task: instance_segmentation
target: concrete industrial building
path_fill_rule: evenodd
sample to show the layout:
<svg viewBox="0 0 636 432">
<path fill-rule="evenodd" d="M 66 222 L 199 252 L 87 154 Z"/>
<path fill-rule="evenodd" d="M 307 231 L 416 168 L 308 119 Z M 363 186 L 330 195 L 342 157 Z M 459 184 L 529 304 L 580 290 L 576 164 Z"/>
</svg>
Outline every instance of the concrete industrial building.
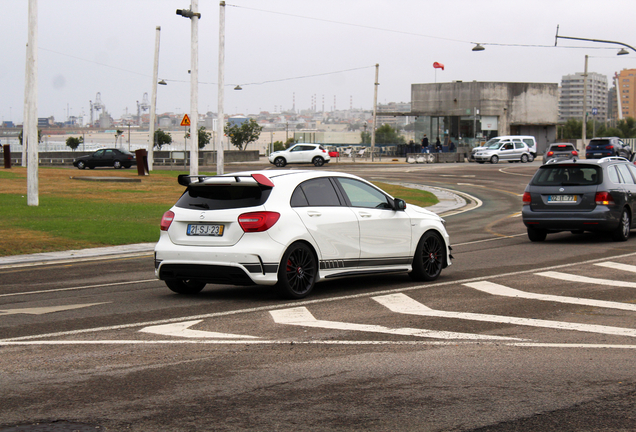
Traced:
<svg viewBox="0 0 636 432">
<path fill-rule="evenodd" d="M 561 83 L 561 92 L 559 100 L 559 121 L 564 122 L 570 119 L 583 120 L 584 81 L 585 77 L 583 72 L 563 76 Z M 586 108 L 589 118 L 593 115 L 596 120 L 604 123 L 608 117 L 608 83 L 607 76 L 592 72 L 587 72 L 587 91 L 585 92 Z"/>
<path fill-rule="evenodd" d="M 416 139 L 420 139 L 425 132 L 432 143 L 438 137 L 446 144 L 450 139 L 455 143 L 463 143 L 472 144 L 474 139 L 484 139 L 500 135 L 533 135 L 537 141 L 537 152 L 542 153 L 556 138 L 556 128 L 558 121 L 558 83 L 535 83 L 465 82 L 458 81 L 449 83 L 411 84 L 411 116 L 417 116 L 416 125 Z"/>
</svg>

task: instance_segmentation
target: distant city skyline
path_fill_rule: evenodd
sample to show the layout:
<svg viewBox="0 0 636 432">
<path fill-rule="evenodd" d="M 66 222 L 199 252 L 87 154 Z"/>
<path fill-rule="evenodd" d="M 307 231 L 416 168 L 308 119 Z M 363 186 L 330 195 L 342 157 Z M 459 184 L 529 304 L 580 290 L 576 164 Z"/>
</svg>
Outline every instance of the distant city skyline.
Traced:
<svg viewBox="0 0 636 432">
<path fill-rule="evenodd" d="M 609 0 L 602 4 L 581 0 L 515 2 L 492 0 L 477 4 L 468 0 L 431 1 L 423 0 L 353 0 L 347 1 L 237 0 L 226 4 L 225 112 L 246 114 L 290 109 L 345 110 L 351 108 L 372 109 L 375 63 L 380 64 L 378 103 L 410 102 L 411 84 L 455 81 L 547 82 L 560 83 L 562 76 L 583 71 L 585 54 L 589 55 L 588 71 L 612 77 L 623 69 L 636 68 L 636 52 L 616 57 L 619 46 L 562 40 L 554 47 L 556 27 L 560 25 L 559 35 L 620 41 L 636 47 L 631 23 L 636 7 L 632 0 Z M 38 116 L 64 121 L 69 116 L 90 115 L 90 104 L 99 92 L 104 106 L 113 118 L 120 118 L 127 112 L 137 115 L 137 103 L 151 93 L 155 27 L 162 26 L 158 77 L 168 83 L 158 88 L 157 112 L 187 112 L 189 108 L 190 20 L 174 14 L 176 9 L 189 8 L 188 0 L 90 0 L 39 0 L 38 5 L 38 67 Z M 0 93 L 0 115 L 3 121 L 23 122 L 25 51 L 27 32 L 27 1 L 0 0 L 3 11 L 0 22 L 4 37 L 1 46 L 3 87 Z M 217 111 L 217 78 L 219 3 L 200 1 L 199 46 L 199 112 Z M 486 47 L 482 52 L 472 52 L 476 42 Z M 432 68 L 434 62 L 444 63 L 444 70 Z"/>
</svg>

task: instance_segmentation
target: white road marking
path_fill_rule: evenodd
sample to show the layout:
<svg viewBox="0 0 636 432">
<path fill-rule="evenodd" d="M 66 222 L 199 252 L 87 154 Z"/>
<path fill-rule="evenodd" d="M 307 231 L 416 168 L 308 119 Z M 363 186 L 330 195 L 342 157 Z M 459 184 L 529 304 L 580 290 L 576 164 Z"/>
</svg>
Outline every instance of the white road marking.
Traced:
<svg viewBox="0 0 636 432">
<path fill-rule="evenodd" d="M 141 332 L 166 336 L 170 336 L 190 338 L 203 338 L 242 339 L 258 339 L 258 337 L 245 335 L 230 334 L 188 329 L 190 327 L 203 321 L 204 320 L 197 320 L 193 321 L 146 327 L 138 331 Z"/>
<path fill-rule="evenodd" d="M 587 283 L 601 285 L 606 285 L 616 287 L 621 287 L 636 288 L 636 283 L 634 282 L 619 281 L 606 279 L 595 278 L 564 273 L 551 271 L 536 273 L 536 275 L 542 276 L 565 281 L 581 283 Z"/>
<path fill-rule="evenodd" d="M 233 310 L 151 321 L 139 322 L 109 326 L 96 327 L 65 331 L 37 334 L 10 338 L 0 339 L 0 345 L 21 344 L 56 344 L 58 341 L 45 341 L 23 342 L 46 338 L 76 336 L 82 334 L 121 330 L 161 324 L 181 322 L 185 320 L 204 319 L 213 319 L 221 317 L 260 312 L 265 312 L 289 307 L 289 303 L 280 303 L 280 304 Z M 617 259 L 624 259 L 636 256 L 635 252 L 571 263 L 562 264 L 546 267 L 542 269 L 532 269 L 464 279 L 413 285 L 411 286 L 368 293 L 345 295 L 320 299 L 301 300 L 295 304 L 304 305 L 321 304 L 366 298 L 374 296 L 414 291 L 455 285 L 497 278 L 511 278 L 535 273 L 539 270 L 551 270 L 591 265 L 610 258 Z M 59 341 L 61 343 L 75 343 L 72 341 Z M 222 343 L 232 343 L 230 340 Z M 615 347 L 623 347 L 622 344 Z M 239 343 L 246 343 L 246 340 Z M 430 345 L 436 342 L 429 342 Z"/>
<path fill-rule="evenodd" d="M 68 291 L 81 290 L 86 289 L 107 287 L 114 286 L 126 285 L 139 283 L 158 282 L 158 279 L 152 279 L 148 280 L 141 280 L 121 282 L 102 284 L 74 287 L 45 290 L 22 292 L 4 294 L 0 294 L 0 297 L 4 297 L 26 295 L 48 293 Z"/>
<path fill-rule="evenodd" d="M 341 322 L 321 320 L 317 320 L 306 307 L 302 307 L 288 309 L 269 311 L 276 323 L 281 324 L 293 325 L 306 327 L 323 328 L 338 330 L 355 331 L 424 337 L 443 339 L 490 340 L 523 340 L 518 338 L 451 332 L 409 328 L 392 328 L 376 325 L 369 325 Z"/>
<path fill-rule="evenodd" d="M 595 265 L 613 269 L 631 272 L 636 273 L 636 266 L 632 265 L 625 264 L 612 262 L 604 262 L 600 263 L 596 263 Z"/>
<path fill-rule="evenodd" d="M 486 281 L 478 282 L 463 284 L 466 286 L 494 295 L 529 299 L 562 303 L 589 306 L 632 311 L 636 311 L 636 304 L 632 304 L 616 302 L 562 296 L 531 293 L 522 291 Z"/>
<path fill-rule="evenodd" d="M 8 315 L 23 314 L 38 315 L 82 308 L 98 305 L 110 303 L 112 302 L 104 302 L 102 303 L 80 304 L 73 305 L 57 306 L 44 307 L 32 308 L 10 309 L 4 309 L 0 310 L 0 315 Z"/>
<path fill-rule="evenodd" d="M 535 319 L 523 318 L 473 313 L 438 311 L 430 308 L 403 294 L 394 294 L 372 298 L 394 312 L 415 315 L 457 319 L 518 325 L 585 332 L 632 337 L 636 337 L 636 330 L 625 328 L 606 326 L 572 323 Z"/>
</svg>

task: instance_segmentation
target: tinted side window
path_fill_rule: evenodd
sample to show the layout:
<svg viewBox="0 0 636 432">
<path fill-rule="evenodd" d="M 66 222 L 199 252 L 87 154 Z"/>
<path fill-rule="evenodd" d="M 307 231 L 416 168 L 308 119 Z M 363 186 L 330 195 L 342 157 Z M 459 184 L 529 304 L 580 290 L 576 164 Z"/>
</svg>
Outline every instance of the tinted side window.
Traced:
<svg viewBox="0 0 636 432">
<path fill-rule="evenodd" d="M 307 200 L 309 206 L 337 206 L 341 205 L 336 192 L 331 182 L 328 178 L 319 178 L 306 181 L 300 185 Z"/>
<path fill-rule="evenodd" d="M 630 174 L 628 166 L 624 164 L 619 164 L 621 165 L 616 165 L 616 167 L 621 177 L 622 181 L 622 183 L 634 185 L 634 180 Z"/>
<path fill-rule="evenodd" d="M 392 208 L 389 202 L 388 197 L 376 189 L 367 184 L 354 179 L 342 178 L 338 178 L 339 181 L 353 207 L 376 208 Z"/>
<path fill-rule="evenodd" d="M 524 143 L 530 148 L 534 145 L 534 141 L 531 139 L 523 139 Z"/>
<path fill-rule="evenodd" d="M 293 207 L 305 207 L 309 205 L 306 197 L 301 187 L 299 186 L 298 186 L 293 193 L 290 201 L 290 205 Z"/>
<path fill-rule="evenodd" d="M 518 149 L 523 149 L 525 147 L 523 143 L 519 142 L 515 142 L 515 148 Z"/>
</svg>

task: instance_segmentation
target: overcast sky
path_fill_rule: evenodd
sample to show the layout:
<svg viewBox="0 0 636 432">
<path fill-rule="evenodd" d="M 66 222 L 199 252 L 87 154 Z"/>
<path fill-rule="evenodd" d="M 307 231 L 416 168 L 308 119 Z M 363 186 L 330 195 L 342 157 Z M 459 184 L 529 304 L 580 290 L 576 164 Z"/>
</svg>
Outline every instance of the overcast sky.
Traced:
<svg viewBox="0 0 636 432">
<path fill-rule="evenodd" d="M 560 39 L 554 48 L 556 28 L 560 25 L 559 35 L 618 41 L 636 47 L 635 0 L 524 0 L 228 0 L 226 8 L 225 114 L 244 114 L 280 110 L 310 108 L 315 94 L 317 110 L 330 109 L 372 108 L 375 64 L 380 64 L 378 103 L 410 102 L 411 84 L 456 81 L 559 82 L 564 75 L 583 71 L 585 54 L 590 55 L 588 71 L 612 76 L 623 68 L 636 68 L 636 52 L 617 57 L 618 46 Z M 135 114 L 145 92 L 151 95 L 155 26 L 161 26 L 159 77 L 169 83 L 158 88 L 157 113 L 190 111 L 190 20 L 177 15 L 174 10 L 190 8 L 190 0 L 38 0 L 38 62 L 39 68 L 38 117 L 54 116 L 57 121 L 87 113 L 98 92 L 108 112 L 116 119 L 128 112 Z M 0 114 L 3 121 L 23 122 L 28 0 L 0 0 L 0 77 Z M 199 112 L 217 111 L 219 0 L 199 0 Z M 485 51 L 472 52 L 473 42 L 485 44 Z M 432 68 L 435 61 L 445 65 L 444 71 Z M 239 83 L 243 91 L 232 90 Z"/>
</svg>

